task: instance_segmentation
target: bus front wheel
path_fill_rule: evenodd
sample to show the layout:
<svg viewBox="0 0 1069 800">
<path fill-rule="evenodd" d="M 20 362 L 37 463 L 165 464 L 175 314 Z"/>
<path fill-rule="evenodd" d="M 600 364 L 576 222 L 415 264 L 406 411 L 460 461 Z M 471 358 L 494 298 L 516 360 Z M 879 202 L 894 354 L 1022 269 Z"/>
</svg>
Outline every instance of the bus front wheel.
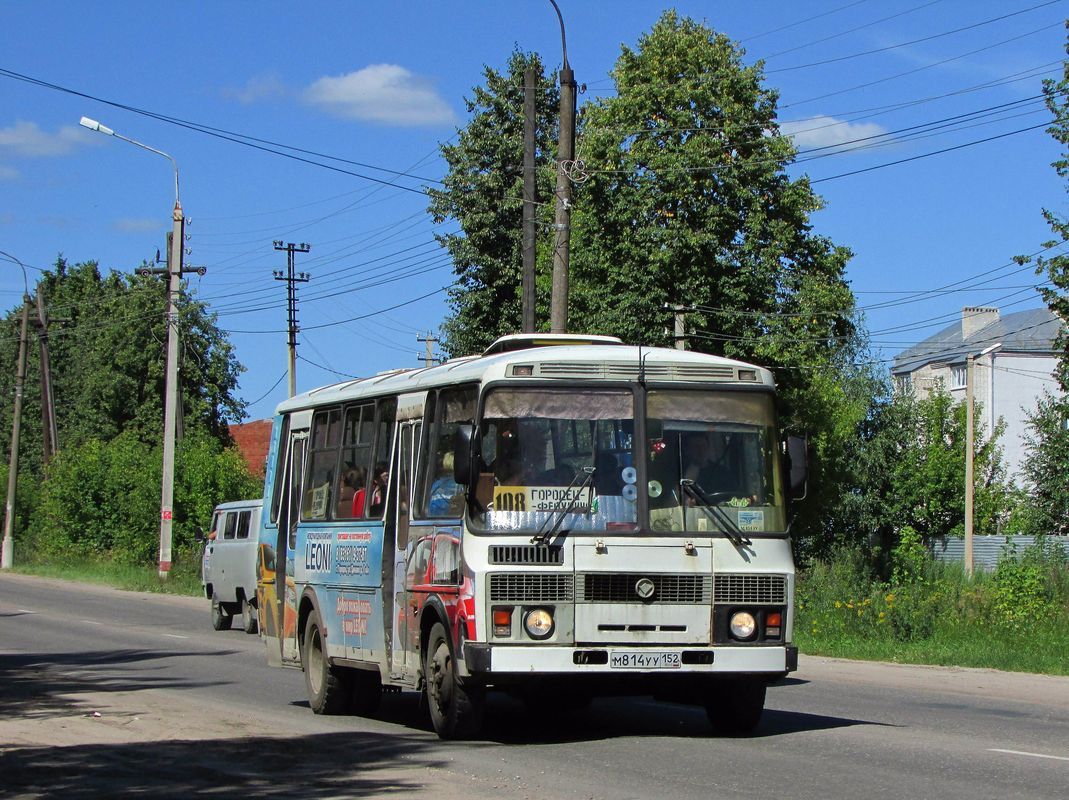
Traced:
<svg viewBox="0 0 1069 800">
<path fill-rule="evenodd" d="M 351 674 L 348 669 L 332 666 L 329 662 L 325 648 L 325 635 L 317 609 L 310 612 L 305 626 L 302 650 L 302 658 L 310 706 L 315 713 L 330 715 L 343 713 L 346 709 L 351 695 Z"/>
<path fill-rule="evenodd" d="M 705 705 L 710 722 L 717 733 L 733 736 L 739 736 L 752 733 L 759 723 L 763 713 L 766 691 L 766 682 L 758 677 L 715 682 L 709 687 Z"/>
<path fill-rule="evenodd" d="M 461 739 L 475 735 L 481 729 L 484 695 L 484 688 L 475 683 L 463 681 L 457 674 L 454 656 L 445 627 L 440 623 L 435 623 L 429 634 L 424 671 L 426 697 L 431 719 L 435 732 L 443 739 Z"/>
</svg>

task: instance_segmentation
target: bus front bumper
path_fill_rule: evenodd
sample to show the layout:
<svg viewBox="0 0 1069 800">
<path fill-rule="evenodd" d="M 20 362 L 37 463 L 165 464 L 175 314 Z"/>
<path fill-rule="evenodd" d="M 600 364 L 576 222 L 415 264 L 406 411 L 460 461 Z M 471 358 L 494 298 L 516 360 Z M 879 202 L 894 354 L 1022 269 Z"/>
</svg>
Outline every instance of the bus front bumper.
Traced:
<svg viewBox="0 0 1069 800">
<path fill-rule="evenodd" d="M 722 646 L 698 649 L 688 648 L 567 647 L 511 646 L 464 642 L 462 664 L 467 675 L 494 674 L 522 674 L 526 673 L 570 675 L 597 673 L 626 674 L 716 673 L 724 674 L 784 674 L 797 670 L 798 652 L 795 645 L 759 646 Z M 655 665 L 647 668 L 643 662 Z"/>
</svg>

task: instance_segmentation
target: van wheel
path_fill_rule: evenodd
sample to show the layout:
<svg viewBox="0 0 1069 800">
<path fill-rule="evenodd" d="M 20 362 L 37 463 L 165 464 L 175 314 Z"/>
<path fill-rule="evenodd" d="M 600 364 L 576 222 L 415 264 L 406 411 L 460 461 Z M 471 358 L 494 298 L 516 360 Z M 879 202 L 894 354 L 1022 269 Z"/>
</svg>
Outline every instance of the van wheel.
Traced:
<svg viewBox="0 0 1069 800">
<path fill-rule="evenodd" d="M 766 693 L 766 683 L 762 677 L 717 682 L 712 684 L 707 691 L 706 700 L 707 715 L 715 731 L 723 735 L 738 736 L 750 734 L 757 727 L 763 713 Z"/>
<path fill-rule="evenodd" d="M 228 630 L 232 627 L 233 616 L 227 609 L 214 591 L 211 600 L 211 616 L 213 629 L 217 631 Z"/>
<path fill-rule="evenodd" d="M 485 688 L 474 682 L 466 682 L 457 675 L 453 653 L 444 626 L 440 623 L 435 623 L 430 632 L 424 668 L 426 699 L 434 729 L 441 739 L 462 739 L 475 735 L 481 729 Z"/>
<path fill-rule="evenodd" d="M 256 610 L 248 600 L 249 599 L 243 597 L 241 603 L 242 625 L 244 632 L 248 634 L 253 634 L 257 633 L 258 627 Z"/>
<path fill-rule="evenodd" d="M 376 670 L 352 670 L 352 689 L 350 698 L 349 709 L 352 713 L 362 716 L 372 715 L 379 707 L 383 691 L 380 673 Z"/>
<path fill-rule="evenodd" d="M 325 636 L 318 612 L 313 609 L 306 622 L 301 653 L 310 705 L 315 714 L 333 715 L 343 713 L 346 709 L 352 690 L 352 671 L 345 668 L 333 666 L 329 663 L 325 648 Z"/>
</svg>

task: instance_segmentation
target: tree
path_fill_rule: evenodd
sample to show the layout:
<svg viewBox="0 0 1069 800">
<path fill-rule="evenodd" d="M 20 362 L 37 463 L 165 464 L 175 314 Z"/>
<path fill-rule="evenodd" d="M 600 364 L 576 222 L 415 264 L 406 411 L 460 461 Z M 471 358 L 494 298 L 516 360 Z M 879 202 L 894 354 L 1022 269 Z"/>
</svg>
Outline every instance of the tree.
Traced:
<svg viewBox="0 0 1069 800">
<path fill-rule="evenodd" d="M 1029 417 L 1028 447 L 1023 467 L 1032 497 L 1031 512 L 1026 527 L 1033 533 L 1069 533 L 1069 425 L 1069 332 L 1064 324 L 1056 341 L 1058 357 L 1055 375 L 1058 387 L 1039 401 L 1036 412 Z M 1062 80 L 1045 79 L 1043 85 L 1044 100 L 1054 120 L 1047 131 L 1062 148 L 1059 157 L 1052 164 L 1060 178 L 1069 178 L 1069 61 L 1064 61 Z M 1063 253 L 1047 258 L 1036 258 L 1036 272 L 1052 285 L 1039 289 L 1046 304 L 1064 323 L 1069 323 L 1069 257 Z M 1043 244 L 1049 248 L 1069 242 L 1069 220 L 1057 212 L 1044 208 L 1042 213 L 1055 238 Z M 1019 256 L 1021 264 L 1028 260 Z"/>
<path fill-rule="evenodd" d="M 126 431 L 146 442 L 159 442 L 162 433 L 166 334 L 166 285 L 158 279 L 112 272 L 104 276 L 94 261 L 70 267 L 61 256 L 52 271 L 45 272 L 36 289 L 44 295 L 50 318 L 49 341 L 57 422 L 61 446 L 75 446 L 92 439 L 108 441 Z M 186 297 L 179 306 L 182 352 L 180 387 L 185 432 L 202 431 L 228 442 L 227 422 L 241 420 L 245 405 L 234 396 L 240 370 L 233 348 L 203 303 Z M 25 470 L 38 475 L 41 461 L 40 380 L 37 348 L 30 342 L 25 392 L 22 461 Z M 17 335 L 0 339 L 0 360 L 13 366 L 0 372 L 0 390 L 8 391 L 13 379 Z M 12 312 L 4 323 L 5 333 L 17 325 L 17 312 Z M 0 412 L 0 425 L 10 426 L 10 408 Z"/>
<path fill-rule="evenodd" d="M 874 374 L 862 364 L 866 344 L 855 323 L 855 300 L 843 276 L 851 251 L 813 233 L 809 216 L 823 205 L 806 178 L 792 179 L 785 170 L 796 154 L 790 139 L 779 134 L 776 118 L 777 92 L 764 86 L 761 65 L 744 66 L 740 47 L 704 25 L 668 11 L 634 49 L 624 47 L 612 73 L 617 93 L 584 106 L 577 152 L 584 165 L 573 214 L 571 314 L 588 332 L 614 334 L 631 343 L 670 344 L 668 304 L 690 308 L 685 317 L 692 349 L 752 361 L 775 369 L 781 394 L 784 428 L 811 433 L 816 457 L 812 496 L 798 525 L 813 533 L 824 532 L 830 506 L 840 500 L 837 487 L 845 467 L 843 449 L 869 411 Z"/>
<path fill-rule="evenodd" d="M 431 215 L 436 223 L 454 220 L 461 232 L 437 236 L 452 257 L 458 283 L 449 292 L 452 313 L 443 326 L 443 348 L 453 356 L 478 352 L 501 334 L 517 332 L 521 327 L 522 309 L 520 290 L 522 272 L 523 120 L 523 75 L 528 66 L 536 71 L 536 170 L 538 187 L 540 231 L 548 231 L 552 220 L 553 170 L 557 124 L 555 114 L 559 94 L 545 78 L 542 62 L 536 54 L 513 51 L 504 74 L 489 67 L 485 68 L 486 85 L 475 88 L 473 98 L 465 101 L 472 120 L 458 132 L 458 142 L 440 147 L 449 168 L 442 188 L 429 190 Z M 539 238 L 542 289 L 548 286 L 548 266 L 544 255 L 550 239 L 544 235 Z M 541 318 L 547 318 L 548 300 L 542 291 Z"/>
<path fill-rule="evenodd" d="M 920 400 L 911 394 L 891 397 L 887 386 L 851 453 L 854 481 L 848 488 L 843 522 L 872 536 L 885 559 L 899 542 L 899 534 L 908 527 L 928 541 L 937 537 L 960 536 L 964 533 L 965 454 L 967 411 L 965 403 L 957 403 L 941 385 Z M 997 441 L 1002 432 L 1002 421 L 989 433 L 980 421 L 979 406 L 974 403 L 974 520 L 977 533 L 992 534 L 999 532 L 999 521 L 1011 505 L 1012 490 L 1008 482 Z"/>
</svg>

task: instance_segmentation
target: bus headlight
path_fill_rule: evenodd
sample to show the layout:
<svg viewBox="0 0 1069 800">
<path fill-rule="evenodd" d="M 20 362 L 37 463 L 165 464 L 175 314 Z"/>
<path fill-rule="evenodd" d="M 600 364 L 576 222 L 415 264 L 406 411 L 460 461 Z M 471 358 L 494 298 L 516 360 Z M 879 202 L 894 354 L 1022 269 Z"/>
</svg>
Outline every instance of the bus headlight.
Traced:
<svg viewBox="0 0 1069 800">
<path fill-rule="evenodd" d="M 545 639 L 552 635 L 554 628 L 554 621 L 550 610 L 539 608 L 528 611 L 524 617 L 524 627 L 528 634 L 531 638 L 540 640 Z"/>
<path fill-rule="evenodd" d="M 733 614 L 730 619 L 730 631 L 733 637 L 739 640 L 747 640 L 752 638 L 756 631 L 757 625 L 754 617 L 750 612 L 741 611 Z"/>
</svg>

